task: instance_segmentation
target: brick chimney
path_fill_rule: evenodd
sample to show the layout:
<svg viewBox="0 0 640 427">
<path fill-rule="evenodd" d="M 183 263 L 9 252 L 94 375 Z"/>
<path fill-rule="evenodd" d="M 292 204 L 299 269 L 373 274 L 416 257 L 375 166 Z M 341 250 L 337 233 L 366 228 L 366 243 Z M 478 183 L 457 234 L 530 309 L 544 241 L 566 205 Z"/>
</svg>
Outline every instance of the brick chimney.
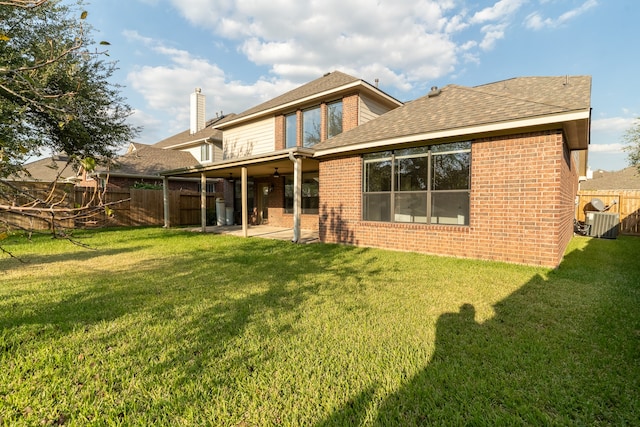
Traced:
<svg viewBox="0 0 640 427">
<path fill-rule="evenodd" d="M 204 129 L 206 125 L 205 110 L 205 96 L 201 92 L 201 88 L 196 88 L 194 92 L 190 97 L 190 133 L 193 134 L 200 131 Z"/>
</svg>

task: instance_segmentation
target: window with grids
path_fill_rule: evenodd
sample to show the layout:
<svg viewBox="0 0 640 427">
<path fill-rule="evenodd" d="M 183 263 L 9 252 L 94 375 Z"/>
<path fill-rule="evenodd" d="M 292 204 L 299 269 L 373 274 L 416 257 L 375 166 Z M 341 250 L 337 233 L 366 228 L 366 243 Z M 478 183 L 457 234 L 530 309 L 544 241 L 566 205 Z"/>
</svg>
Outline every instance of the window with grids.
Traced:
<svg viewBox="0 0 640 427">
<path fill-rule="evenodd" d="M 460 142 L 456 143 L 427 146 L 368 154 L 363 157 L 363 219 L 373 221 L 434 224 L 469 225 L 471 142 Z"/>
</svg>

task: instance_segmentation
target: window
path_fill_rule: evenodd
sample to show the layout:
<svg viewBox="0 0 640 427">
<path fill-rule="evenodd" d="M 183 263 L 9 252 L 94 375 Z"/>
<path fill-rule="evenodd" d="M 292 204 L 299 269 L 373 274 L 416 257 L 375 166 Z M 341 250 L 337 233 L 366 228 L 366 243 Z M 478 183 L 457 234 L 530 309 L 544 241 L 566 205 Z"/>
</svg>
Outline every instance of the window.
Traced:
<svg viewBox="0 0 640 427">
<path fill-rule="evenodd" d="M 286 148 L 296 147 L 297 143 L 297 117 L 296 112 L 285 116 L 285 142 Z"/>
<path fill-rule="evenodd" d="M 216 191 L 215 186 L 215 182 L 211 182 L 207 181 L 205 188 L 207 193 L 215 193 Z M 198 192 L 201 192 L 202 190 L 202 184 L 200 183 L 198 183 Z"/>
<path fill-rule="evenodd" d="M 209 161 L 210 159 L 210 149 L 209 144 L 202 144 L 200 148 L 201 150 L 200 157 L 200 161 L 202 162 Z"/>
<path fill-rule="evenodd" d="M 373 221 L 469 225 L 469 203 L 471 148 L 470 142 L 457 143 L 428 146 L 369 154 L 363 157 L 363 219 Z"/>
<path fill-rule="evenodd" d="M 330 138 L 339 134 L 342 133 L 343 125 L 343 106 L 342 101 L 338 101 L 328 104 L 327 105 L 327 138 Z"/>
<path fill-rule="evenodd" d="M 302 139 L 303 147 L 311 147 L 320 142 L 321 140 L 321 113 L 320 106 L 319 106 L 303 111 L 302 116 L 302 133 L 303 137 Z"/>
<path fill-rule="evenodd" d="M 315 173 L 305 173 L 302 177 L 302 214 L 319 214 L 319 175 L 316 171 Z M 294 187 L 293 176 L 289 175 L 285 177 L 285 213 L 293 213 L 293 203 Z"/>
</svg>

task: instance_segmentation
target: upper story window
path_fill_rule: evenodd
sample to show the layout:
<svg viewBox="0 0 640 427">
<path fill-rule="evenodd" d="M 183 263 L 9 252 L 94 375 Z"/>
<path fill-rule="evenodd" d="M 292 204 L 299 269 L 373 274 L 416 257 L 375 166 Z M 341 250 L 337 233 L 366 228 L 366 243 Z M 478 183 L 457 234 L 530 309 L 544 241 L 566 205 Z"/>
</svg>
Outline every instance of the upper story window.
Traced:
<svg viewBox="0 0 640 427">
<path fill-rule="evenodd" d="M 434 224 L 469 225 L 471 144 L 467 142 L 427 146 L 364 155 L 363 176 L 363 219 L 374 221 L 423 223 Z"/>
<path fill-rule="evenodd" d="M 201 150 L 200 157 L 200 161 L 202 162 L 209 161 L 211 160 L 210 155 L 210 148 L 209 144 L 202 144 L 200 148 Z"/>
<path fill-rule="evenodd" d="M 285 148 L 291 148 L 297 146 L 297 115 L 295 112 L 285 116 Z"/>
<path fill-rule="evenodd" d="M 302 143 L 303 147 L 311 147 L 320 142 L 321 140 L 321 110 L 319 106 L 302 111 Z"/>
<path fill-rule="evenodd" d="M 341 100 L 327 104 L 327 138 L 330 138 L 339 134 L 343 132 L 343 104 Z"/>
</svg>

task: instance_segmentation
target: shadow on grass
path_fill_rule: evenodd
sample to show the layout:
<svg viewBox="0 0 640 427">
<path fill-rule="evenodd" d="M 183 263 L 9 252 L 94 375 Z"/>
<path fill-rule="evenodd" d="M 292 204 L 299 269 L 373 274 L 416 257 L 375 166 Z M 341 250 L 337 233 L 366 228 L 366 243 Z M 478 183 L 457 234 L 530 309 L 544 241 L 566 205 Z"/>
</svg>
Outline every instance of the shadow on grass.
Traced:
<svg viewBox="0 0 640 427">
<path fill-rule="evenodd" d="M 640 268 L 633 254 L 640 253 L 640 239 L 622 238 L 617 241 L 591 240 L 585 248 L 568 253 L 560 267 L 545 278 L 537 276 L 495 306 L 495 317 L 480 324 L 475 319 L 475 307 L 464 303 L 457 312 L 443 314 L 438 318 L 435 353 L 423 370 L 403 384 L 397 392 L 372 402 L 373 390 L 366 389 L 316 426 L 350 426 L 363 425 L 396 426 L 457 425 L 637 425 L 640 408 L 640 373 L 638 369 L 640 326 Z M 373 424 L 370 417 L 372 405 L 378 409 Z"/>
<path fill-rule="evenodd" d="M 271 240 L 215 236 L 218 245 L 212 251 L 211 236 L 171 232 L 161 238 L 164 245 L 171 245 L 172 238 L 193 240 L 192 249 L 152 261 L 146 261 L 130 271 L 108 273 L 91 271 L 88 267 L 62 278 L 68 284 L 66 289 L 42 289 L 40 297 L 14 305 L 0 315 L 0 329 L 10 330 L 24 326 L 35 326 L 33 334 L 39 335 L 43 329 L 54 329 L 54 334 L 84 329 L 88 333 L 95 324 L 112 321 L 123 316 L 148 313 L 153 322 L 171 322 L 179 310 L 205 302 L 208 308 L 190 316 L 192 320 L 181 323 L 182 329 L 174 339 L 179 349 L 161 363 L 154 364 L 154 370 L 159 371 L 181 365 L 186 360 L 192 360 L 195 354 L 203 362 L 223 351 L 226 343 L 242 333 L 252 317 L 268 311 L 279 312 L 292 312 L 321 286 L 309 278 L 321 273 L 329 266 L 338 269 L 340 276 L 363 279 L 380 272 L 372 265 L 359 267 L 339 262 L 341 256 L 366 253 L 369 249 L 332 245 L 297 245 Z M 142 237 L 136 246 L 95 251 L 80 251 L 29 257 L 31 262 L 44 265 L 60 261 L 89 261 L 92 257 L 132 253 L 150 245 Z M 123 331 L 114 330 L 113 336 L 104 336 L 105 343 L 112 345 Z M 198 368 L 197 364 L 191 368 L 184 365 L 184 376 L 192 377 Z M 13 291 L 12 296 L 19 297 L 32 291 Z M 4 349 L 16 348 L 20 343 L 8 343 Z M 73 286 L 73 282 L 80 284 L 76 290 Z"/>
</svg>

